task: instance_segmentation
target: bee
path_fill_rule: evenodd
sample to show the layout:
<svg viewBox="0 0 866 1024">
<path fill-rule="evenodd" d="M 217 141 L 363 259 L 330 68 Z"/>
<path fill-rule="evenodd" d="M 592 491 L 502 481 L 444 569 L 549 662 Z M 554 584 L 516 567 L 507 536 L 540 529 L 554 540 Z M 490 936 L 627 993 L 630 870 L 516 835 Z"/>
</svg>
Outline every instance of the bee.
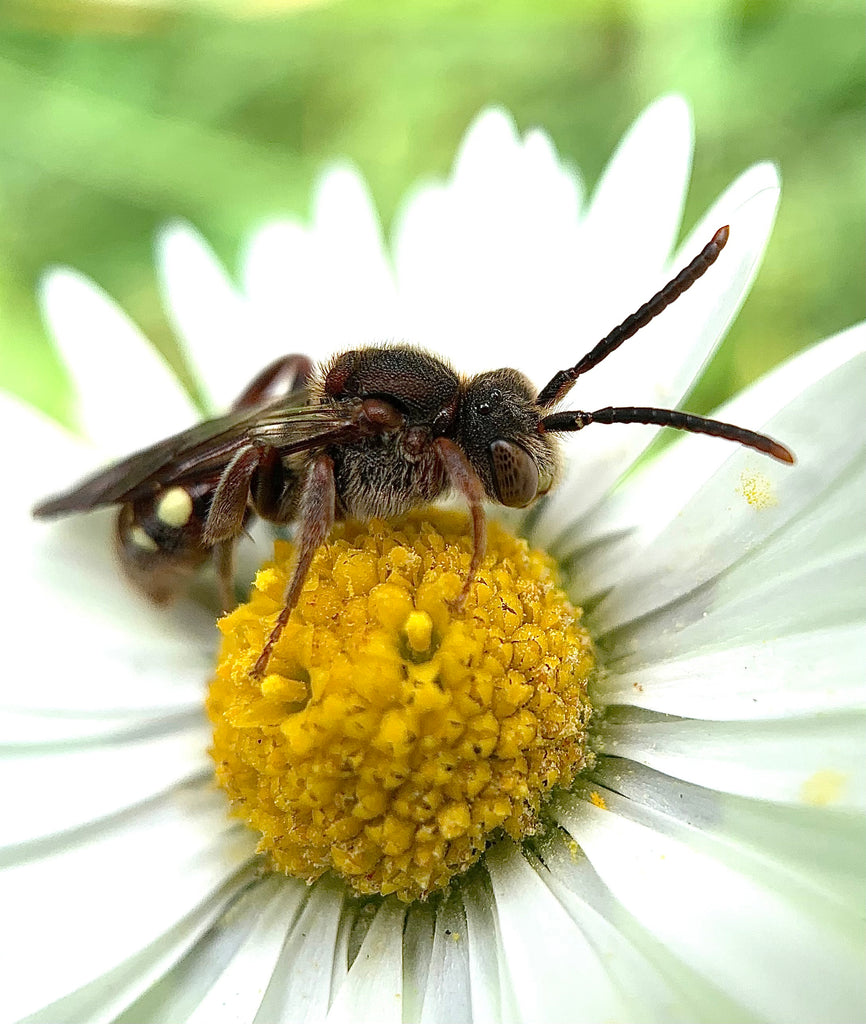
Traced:
<svg viewBox="0 0 866 1024">
<path fill-rule="evenodd" d="M 596 411 L 553 411 L 581 376 L 596 366 L 691 287 L 717 259 L 730 235 L 726 225 L 676 277 L 605 337 L 573 367 L 561 370 L 538 392 L 521 372 L 507 367 L 464 378 L 436 356 L 404 344 L 346 351 L 318 369 L 303 355 L 287 355 L 267 367 L 246 388 L 226 415 L 211 419 L 119 461 L 33 509 L 38 519 L 118 505 L 116 541 L 121 566 L 132 582 L 157 602 L 167 601 L 183 590 L 192 574 L 209 559 L 214 559 L 224 610 L 233 607 L 233 551 L 252 514 L 276 524 L 296 523 L 296 559 L 281 609 L 251 674 L 260 678 L 266 671 L 271 652 L 297 603 L 313 557 L 338 518 L 392 517 L 456 490 L 469 507 L 474 545 L 468 574 L 456 604 L 463 604 L 484 555 L 486 540 L 485 500 L 518 509 L 528 506 L 554 488 L 559 472 L 558 434 L 577 431 L 593 424 L 655 424 L 732 440 L 791 465 L 795 457 L 785 446 L 763 434 L 678 410 L 610 406 Z"/>
</svg>

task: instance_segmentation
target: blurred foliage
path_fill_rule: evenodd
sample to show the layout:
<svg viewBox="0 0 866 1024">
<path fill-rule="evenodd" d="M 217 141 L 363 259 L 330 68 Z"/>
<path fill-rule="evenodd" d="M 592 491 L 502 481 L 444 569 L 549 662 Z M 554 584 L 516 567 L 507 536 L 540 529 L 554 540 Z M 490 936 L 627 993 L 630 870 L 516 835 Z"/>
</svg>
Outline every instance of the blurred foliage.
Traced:
<svg viewBox="0 0 866 1024">
<path fill-rule="evenodd" d="M 323 164 L 336 157 L 352 159 L 366 175 L 387 225 L 411 182 L 447 173 L 460 137 L 477 110 L 493 102 L 510 108 L 522 130 L 537 124 L 547 128 L 563 156 L 594 182 L 624 130 L 647 103 L 664 92 L 680 91 L 693 103 L 698 141 L 684 230 L 740 171 L 758 159 L 774 159 L 782 168 L 784 191 L 779 221 L 755 291 L 690 405 L 702 412 L 786 355 L 864 317 L 864 14 L 861 2 L 706 0 L 701 4 L 647 0 L 501 0 L 497 3 L 420 0 L 346 0 L 340 3 L 208 0 L 110 3 L 69 0 L 0 0 L 0 384 L 60 416 L 68 413 L 68 386 L 40 322 L 34 295 L 39 275 L 49 263 L 69 263 L 95 278 L 178 365 L 177 347 L 160 306 L 152 257 L 154 231 L 169 218 L 189 218 L 232 267 L 247 229 L 271 214 L 307 213 L 312 181 Z"/>
</svg>

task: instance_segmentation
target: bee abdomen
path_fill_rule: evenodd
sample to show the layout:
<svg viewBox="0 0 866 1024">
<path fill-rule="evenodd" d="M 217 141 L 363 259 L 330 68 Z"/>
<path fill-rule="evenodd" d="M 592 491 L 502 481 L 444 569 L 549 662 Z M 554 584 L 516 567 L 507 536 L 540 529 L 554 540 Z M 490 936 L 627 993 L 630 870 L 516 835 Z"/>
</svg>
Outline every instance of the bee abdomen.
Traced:
<svg viewBox="0 0 866 1024">
<path fill-rule="evenodd" d="M 202 537 L 205 519 L 213 492 L 213 484 L 207 483 L 187 487 L 179 485 L 159 489 L 154 494 L 123 505 L 118 515 L 116 537 L 117 548 L 122 568 L 131 582 L 158 604 L 168 602 L 185 589 L 190 577 L 209 557 L 210 549 L 204 545 Z"/>
</svg>

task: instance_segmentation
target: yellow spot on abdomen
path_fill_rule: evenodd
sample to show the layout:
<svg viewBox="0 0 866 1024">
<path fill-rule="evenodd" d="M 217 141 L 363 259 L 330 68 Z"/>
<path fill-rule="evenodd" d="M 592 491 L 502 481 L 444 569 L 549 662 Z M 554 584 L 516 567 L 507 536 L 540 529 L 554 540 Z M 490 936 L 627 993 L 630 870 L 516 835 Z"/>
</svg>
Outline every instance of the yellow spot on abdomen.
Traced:
<svg viewBox="0 0 866 1024">
<path fill-rule="evenodd" d="M 156 506 L 156 515 L 165 525 L 175 528 L 180 528 L 187 524 L 193 511 L 193 504 L 191 496 L 185 488 L 178 486 L 167 489 L 160 498 Z"/>
<path fill-rule="evenodd" d="M 144 551 L 155 552 L 159 550 L 159 545 L 140 525 L 136 524 L 131 527 L 129 534 L 131 541 L 138 547 Z"/>
</svg>

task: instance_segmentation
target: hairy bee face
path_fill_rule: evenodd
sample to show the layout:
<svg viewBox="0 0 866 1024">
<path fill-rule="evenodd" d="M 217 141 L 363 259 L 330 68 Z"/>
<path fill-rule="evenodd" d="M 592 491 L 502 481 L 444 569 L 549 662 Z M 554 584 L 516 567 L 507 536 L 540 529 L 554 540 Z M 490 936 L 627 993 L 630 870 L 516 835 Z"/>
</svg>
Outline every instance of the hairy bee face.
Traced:
<svg viewBox="0 0 866 1024">
<path fill-rule="evenodd" d="M 469 381 L 461 398 L 457 441 L 465 451 L 489 498 L 509 507 L 525 507 L 550 490 L 557 477 L 559 465 L 558 447 L 554 438 L 538 431 L 540 417 L 536 402 L 536 392 L 527 378 L 516 370 L 506 368 L 479 375 Z"/>
</svg>

